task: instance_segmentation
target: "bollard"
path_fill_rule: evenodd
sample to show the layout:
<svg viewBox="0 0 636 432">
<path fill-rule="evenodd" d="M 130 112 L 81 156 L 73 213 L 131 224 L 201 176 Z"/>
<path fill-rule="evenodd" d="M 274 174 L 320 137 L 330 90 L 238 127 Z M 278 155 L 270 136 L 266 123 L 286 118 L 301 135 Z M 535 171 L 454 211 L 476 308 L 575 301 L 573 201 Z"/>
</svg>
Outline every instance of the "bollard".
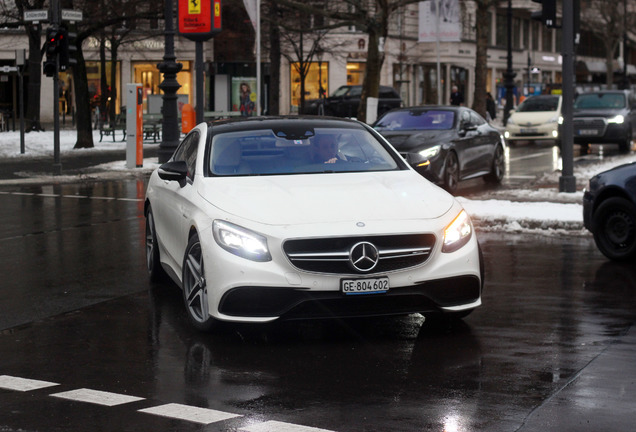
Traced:
<svg viewBox="0 0 636 432">
<path fill-rule="evenodd" d="M 184 104 L 182 108 L 181 117 L 182 128 L 181 129 L 182 133 L 186 134 L 195 127 L 195 112 L 191 104 Z"/>
</svg>

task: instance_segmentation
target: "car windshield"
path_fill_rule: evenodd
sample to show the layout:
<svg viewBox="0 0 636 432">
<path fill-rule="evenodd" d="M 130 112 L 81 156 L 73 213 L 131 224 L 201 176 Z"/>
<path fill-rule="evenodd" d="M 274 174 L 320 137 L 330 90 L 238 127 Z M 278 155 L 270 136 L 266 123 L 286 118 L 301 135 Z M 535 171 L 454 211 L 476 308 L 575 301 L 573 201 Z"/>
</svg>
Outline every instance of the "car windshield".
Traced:
<svg viewBox="0 0 636 432">
<path fill-rule="evenodd" d="M 520 104 L 516 111 L 519 112 L 537 112 L 556 111 L 558 108 L 559 96 L 550 97 L 536 96 L 534 97 L 530 97 Z"/>
<path fill-rule="evenodd" d="M 447 130 L 453 128 L 455 120 L 455 112 L 450 110 L 414 110 L 410 111 L 392 111 L 383 116 L 375 125 L 375 130 Z"/>
<path fill-rule="evenodd" d="M 625 95 L 620 93 L 595 93 L 591 94 L 579 94 L 574 103 L 574 109 L 615 109 L 624 108 L 626 105 Z"/>
<path fill-rule="evenodd" d="M 269 129 L 230 132 L 214 135 L 210 145 L 209 172 L 216 176 L 273 175 L 312 173 L 383 171 L 403 169 L 403 165 L 398 164 L 395 158 L 372 134 L 365 130 L 341 128 L 314 128 L 300 135 L 296 134 L 287 135 L 283 132 Z"/>
<path fill-rule="evenodd" d="M 350 86 L 342 86 L 338 88 L 331 94 L 331 97 L 340 97 L 346 95 L 347 93 L 351 88 Z"/>
</svg>

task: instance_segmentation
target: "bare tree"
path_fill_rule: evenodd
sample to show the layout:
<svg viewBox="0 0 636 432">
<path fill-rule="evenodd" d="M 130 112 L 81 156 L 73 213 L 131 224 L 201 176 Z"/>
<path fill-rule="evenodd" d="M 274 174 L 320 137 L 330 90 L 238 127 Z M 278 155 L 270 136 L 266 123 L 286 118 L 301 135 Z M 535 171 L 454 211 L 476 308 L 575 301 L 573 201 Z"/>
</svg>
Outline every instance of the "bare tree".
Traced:
<svg viewBox="0 0 636 432">
<path fill-rule="evenodd" d="M 606 0 L 590 0 L 586 8 L 582 8 L 581 13 L 582 13 L 581 20 L 583 26 L 598 37 L 603 42 L 605 54 L 606 71 L 606 83 L 610 89 L 614 83 L 614 61 L 618 47 L 622 40 L 626 29 L 634 28 L 635 22 L 633 11 L 634 4 L 633 0 L 628 1 Z M 632 6 L 627 8 L 628 3 Z"/>
<path fill-rule="evenodd" d="M 483 24 L 490 22 L 489 13 L 499 2 L 499 0 L 474 0 L 475 6 L 475 35 L 476 43 L 475 66 L 475 81 L 473 99 L 473 109 L 485 118 L 487 118 L 486 107 L 488 64 L 488 57 L 487 52 L 489 43 L 490 27 Z"/>
<path fill-rule="evenodd" d="M 86 65 L 83 53 L 82 45 L 88 38 L 103 36 L 105 38 L 105 29 L 110 29 L 111 34 L 118 35 L 113 29 L 120 28 L 124 22 L 128 22 L 136 20 L 145 21 L 155 19 L 162 15 L 163 10 L 159 2 L 148 2 L 144 0 L 110 0 L 102 3 L 89 0 L 76 0 L 74 5 L 72 0 L 66 0 L 66 8 L 79 8 L 83 11 L 84 20 L 77 25 L 77 63 L 73 68 L 73 74 L 75 81 L 75 102 L 77 109 L 77 140 L 74 148 L 87 148 L 94 147 L 92 135 L 91 108 L 90 96 L 86 71 Z M 111 50 L 111 59 L 114 68 L 118 44 L 115 45 L 114 58 Z M 142 38 L 148 37 L 148 31 L 144 31 L 142 26 L 140 33 Z M 116 82 L 111 76 L 111 92 Z M 102 70 L 104 72 L 105 56 L 104 51 Z M 102 81 L 106 80 L 106 76 L 102 76 Z"/>
<path fill-rule="evenodd" d="M 45 0 L 14 0 L 15 7 L 9 6 L 8 2 L 0 2 L 1 7 L 0 12 L 4 22 L 5 27 L 21 28 L 25 29 L 29 44 L 27 64 L 27 73 L 29 77 L 27 93 L 26 108 L 25 118 L 27 131 L 41 131 L 43 129 L 40 123 L 40 91 L 42 75 L 42 54 L 41 50 L 42 36 L 42 23 L 27 22 L 23 20 L 24 12 L 30 10 L 45 9 Z"/>
</svg>

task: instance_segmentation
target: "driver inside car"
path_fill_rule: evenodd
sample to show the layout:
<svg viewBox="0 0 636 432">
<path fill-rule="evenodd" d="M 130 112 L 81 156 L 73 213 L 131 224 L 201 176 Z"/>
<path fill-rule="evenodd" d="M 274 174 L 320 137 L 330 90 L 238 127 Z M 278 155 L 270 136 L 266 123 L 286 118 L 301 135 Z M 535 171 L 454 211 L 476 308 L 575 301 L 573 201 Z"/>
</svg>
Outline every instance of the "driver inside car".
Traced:
<svg viewBox="0 0 636 432">
<path fill-rule="evenodd" d="M 332 135 L 327 134 L 323 135 L 319 135 L 313 142 L 313 154 L 312 159 L 314 163 L 334 163 L 347 161 L 346 160 L 345 156 L 339 153 L 338 149 L 338 145 L 334 136 Z"/>
</svg>

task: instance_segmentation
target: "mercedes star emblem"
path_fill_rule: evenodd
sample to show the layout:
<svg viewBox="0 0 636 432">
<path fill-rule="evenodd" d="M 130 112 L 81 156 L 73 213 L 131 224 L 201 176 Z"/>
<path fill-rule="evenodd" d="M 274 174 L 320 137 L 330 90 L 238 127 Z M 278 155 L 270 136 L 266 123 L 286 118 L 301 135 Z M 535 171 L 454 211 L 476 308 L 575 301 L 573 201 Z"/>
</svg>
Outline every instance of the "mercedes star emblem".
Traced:
<svg viewBox="0 0 636 432">
<path fill-rule="evenodd" d="M 354 269 L 363 272 L 367 272 L 373 269 L 377 265 L 379 258 L 379 253 L 377 247 L 371 243 L 367 242 L 359 242 L 352 247 L 349 254 L 350 258 L 350 262 Z"/>
</svg>

